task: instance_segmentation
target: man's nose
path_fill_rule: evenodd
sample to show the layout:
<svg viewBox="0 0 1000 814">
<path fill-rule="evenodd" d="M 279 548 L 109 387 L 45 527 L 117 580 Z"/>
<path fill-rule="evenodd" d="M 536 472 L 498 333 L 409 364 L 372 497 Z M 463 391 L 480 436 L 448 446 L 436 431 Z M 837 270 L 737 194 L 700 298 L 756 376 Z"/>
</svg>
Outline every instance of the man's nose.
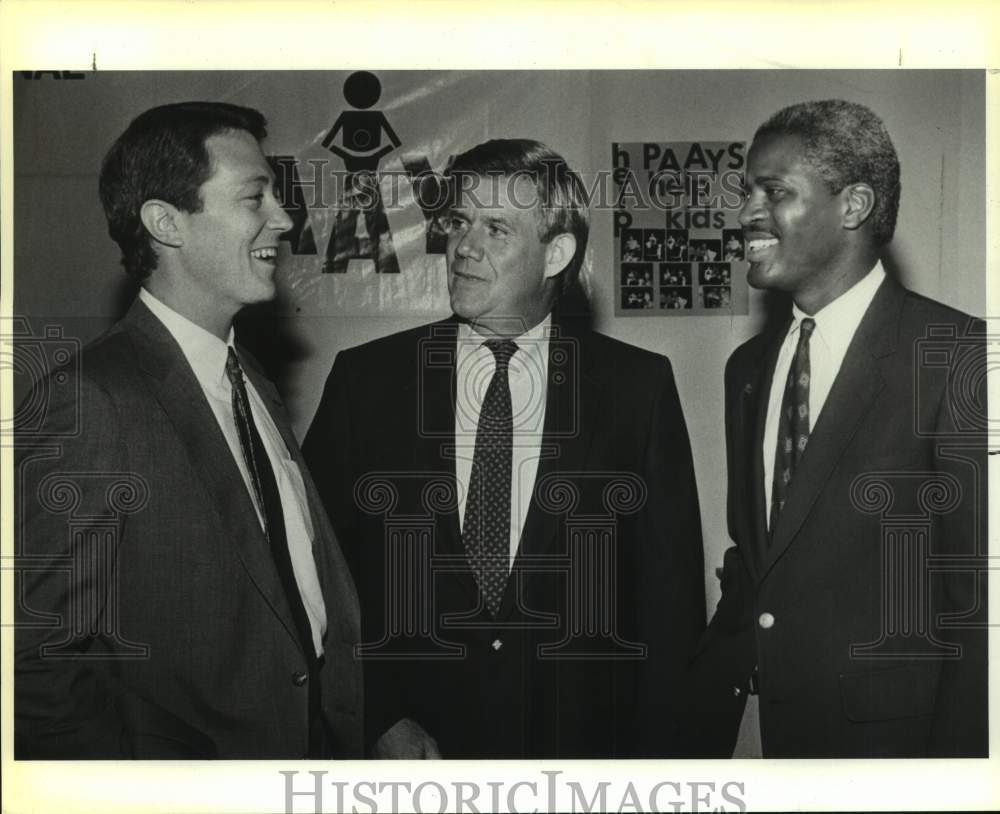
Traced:
<svg viewBox="0 0 1000 814">
<path fill-rule="evenodd" d="M 740 210 L 738 216 L 738 220 L 743 228 L 748 228 L 755 222 L 760 221 L 763 217 L 763 212 L 761 206 L 761 197 L 753 193 L 749 193 L 746 197 Z"/>
<path fill-rule="evenodd" d="M 459 238 L 455 250 L 456 255 L 464 259 L 470 259 L 476 262 L 482 261 L 484 253 L 481 243 L 475 235 L 475 230 L 470 229 Z"/>
<path fill-rule="evenodd" d="M 275 200 L 272 205 L 272 210 L 268 225 L 272 229 L 281 233 L 288 231 L 293 226 L 293 222 L 279 202 Z"/>
</svg>

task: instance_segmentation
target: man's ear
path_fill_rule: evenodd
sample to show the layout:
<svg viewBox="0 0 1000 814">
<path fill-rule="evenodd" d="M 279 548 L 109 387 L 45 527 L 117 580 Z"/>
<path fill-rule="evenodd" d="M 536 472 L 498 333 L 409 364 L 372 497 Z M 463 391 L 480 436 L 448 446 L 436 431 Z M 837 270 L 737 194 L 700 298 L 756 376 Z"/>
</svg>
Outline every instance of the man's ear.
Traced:
<svg viewBox="0 0 1000 814">
<path fill-rule="evenodd" d="M 569 265 L 575 255 L 577 243 L 575 236 L 570 233 L 561 233 L 553 238 L 546 244 L 545 267 L 544 278 L 549 279 L 558 275 Z"/>
<path fill-rule="evenodd" d="M 843 219 L 844 227 L 852 231 L 861 227 L 870 217 L 874 209 L 876 198 L 875 192 L 870 185 L 862 183 L 855 183 L 847 186 L 842 192 L 846 207 Z"/>
<path fill-rule="evenodd" d="M 140 216 L 143 224 L 153 239 L 162 244 L 174 247 L 180 247 L 183 243 L 179 228 L 179 210 L 171 204 L 157 199 L 151 199 L 144 202 L 140 211 Z"/>
</svg>

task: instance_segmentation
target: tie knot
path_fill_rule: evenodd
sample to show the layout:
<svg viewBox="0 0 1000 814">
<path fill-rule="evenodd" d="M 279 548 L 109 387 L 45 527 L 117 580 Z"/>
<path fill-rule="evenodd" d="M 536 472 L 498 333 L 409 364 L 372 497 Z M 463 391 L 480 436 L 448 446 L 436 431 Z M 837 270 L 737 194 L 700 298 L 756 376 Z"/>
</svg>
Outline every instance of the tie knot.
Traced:
<svg viewBox="0 0 1000 814">
<path fill-rule="evenodd" d="M 493 354 L 495 358 L 498 370 L 506 370 L 513 355 L 517 352 L 518 348 L 517 344 L 511 339 L 491 339 L 483 343 Z"/>
<path fill-rule="evenodd" d="M 226 369 L 226 374 L 230 382 L 235 388 L 243 385 L 243 372 L 237 355 L 233 347 L 229 346 L 228 351 L 225 369 Z"/>
<path fill-rule="evenodd" d="M 806 316 L 800 322 L 799 328 L 802 336 L 807 340 L 811 335 L 815 327 L 815 320 Z"/>
</svg>

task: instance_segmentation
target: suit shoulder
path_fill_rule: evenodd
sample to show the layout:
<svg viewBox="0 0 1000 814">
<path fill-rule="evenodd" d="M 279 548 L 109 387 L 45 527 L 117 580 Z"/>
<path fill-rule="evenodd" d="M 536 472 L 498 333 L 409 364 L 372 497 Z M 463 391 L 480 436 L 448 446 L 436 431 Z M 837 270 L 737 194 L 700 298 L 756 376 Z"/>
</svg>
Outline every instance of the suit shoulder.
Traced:
<svg viewBox="0 0 1000 814">
<path fill-rule="evenodd" d="M 734 349 L 727 360 L 726 369 L 727 378 L 733 372 L 743 369 L 751 360 L 759 359 L 764 353 L 769 343 L 775 338 L 775 334 L 765 331 L 745 341 Z"/>
<path fill-rule="evenodd" d="M 412 354 L 417 353 L 422 343 L 444 340 L 455 336 L 456 322 L 444 320 L 384 336 L 340 351 L 337 355 L 337 361 L 342 364 L 352 363 L 365 367 L 393 365 L 412 358 Z"/>
<path fill-rule="evenodd" d="M 764 331 L 759 333 L 737 346 L 730 355 L 730 360 L 742 358 L 751 355 L 758 355 L 761 351 L 776 334 L 771 331 Z"/>
<path fill-rule="evenodd" d="M 78 350 L 60 370 L 64 372 L 72 379 L 81 381 L 84 385 L 95 386 L 110 393 L 121 384 L 124 372 L 135 366 L 134 349 L 131 340 L 121 328 L 120 324 L 116 324 L 101 335 Z"/>
<path fill-rule="evenodd" d="M 903 325 L 922 334 L 926 326 L 938 325 L 957 328 L 959 336 L 969 333 L 981 333 L 982 320 L 938 301 L 906 289 L 903 304 Z"/>
<path fill-rule="evenodd" d="M 117 324 L 96 339 L 75 351 L 54 356 L 54 365 L 41 370 L 22 399 L 15 418 L 15 429 L 20 443 L 51 434 L 67 437 L 79 435 L 81 423 L 88 415 L 88 431 L 95 437 L 110 431 L 110 422 L 117 413 L 120 391 L 131 386 L 131 371 L 135 368 L 134 355 L 129 339 Z M 96 422 L 92 416 L 101 416 Z"/>
<path fill-rule="evenodd" d="M 596 363 L 606 365 L 617 374 L 626 376 L 639 375 L 652 375 L 658 370 L 672 370 L 669 358 L 663 354 L 648 350 L 597 332 L 591 332 L 585 335 L 586 346 L 583 350 L 594 355 Z"/>
</svg>

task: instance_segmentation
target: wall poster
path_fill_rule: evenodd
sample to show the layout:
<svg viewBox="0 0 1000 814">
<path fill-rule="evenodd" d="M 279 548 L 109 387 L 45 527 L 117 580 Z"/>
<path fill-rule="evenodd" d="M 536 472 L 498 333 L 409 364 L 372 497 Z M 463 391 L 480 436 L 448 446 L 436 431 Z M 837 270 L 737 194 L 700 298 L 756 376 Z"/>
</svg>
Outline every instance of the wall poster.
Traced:
<svg viewBox="0 0 1000 814">
<path fill-rule="evenodd" d="M 744 242 L 739 220 L 746 149 L 743 141 L 612 143 L 612 162 L 616 201 L 614 231 L 615 316 L 748 315 L 748 300 Z"/>
</svg>

